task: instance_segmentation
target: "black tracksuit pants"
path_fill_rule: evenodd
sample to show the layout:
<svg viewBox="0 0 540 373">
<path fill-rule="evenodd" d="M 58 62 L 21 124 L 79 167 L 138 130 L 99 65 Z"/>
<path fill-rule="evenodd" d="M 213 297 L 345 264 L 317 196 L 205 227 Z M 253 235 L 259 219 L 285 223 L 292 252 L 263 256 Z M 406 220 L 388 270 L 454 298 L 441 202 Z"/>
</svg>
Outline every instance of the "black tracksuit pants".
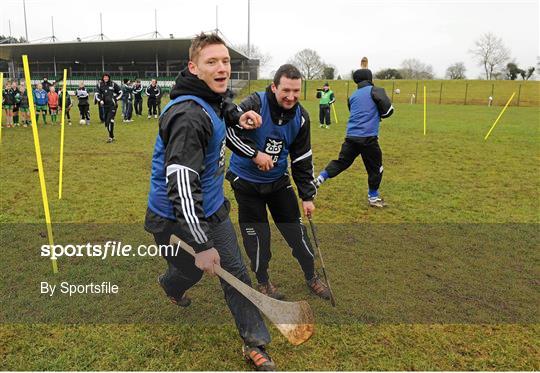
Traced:
<svg viewBox="0 0 540 373">
<path fill-rule="evenodd" d="M 332 160 L 325 168 L 330 178 L 333 178 L 351 166 L 356 158 L 361 155 L 365 168 L 368 174 L 368 182 L 369 190 L 373 191 L 378 190 L 383 176 L 382 156 L 382 152 L 379 145 L 377 135 L 370 137 L 347 137 L 343 143 L 337 160 Z"/>
<path fill-rule="evenodd" d="M 114 129 L 115 117 L 117 106 L 115 105 L 105 105 L 104 108 L 105 127 L 106 127 L 109 133 L 109 138 L 113 138 L 114 140 Z"/>
<path fill-rule="evenodd" d="M 90 104 L 85 104 L 81 105 L 79 104 L 78 106 L 80 114 L 81 119 L 84 120 L 90 120 L 89 105 Z"/>
<path fill-rule="evenodd" d="M 221 284 L 227 305 L 231 312 L 240 335 L 248 346 L 257 346 L 269 344 L 271 338 L 260 312 L 255 305 L 224 280 L 220 279 Z M 222 208 L 215 214 L 211 216 L 209 220 L 214 247 L 219 253 L 221 267 L 246 284 L 251 286 L 251 281 L 242 257 L 237 240 L 235 231 L 227 212 Z M 168 267 L 163 277 L 163 282 L 167 295 L 179 298 L 183 296 L 184 292 L 196 284 L 202 278 L 203 272 L 195 266 L 194 258 L 182 249 L 178 249 L 178 253 L 162 253 L 168 263 Z M 153 234 L 157 245 L 168 245 L 172 233 L 178 235 L 180 231 L 175 226 L 165 228 L 163 232 Z"/>
<path fill-rule="evenodd" d="M 147 106 L 148 104 L 148 114 L 149 116 L 153 115 L 157 115 L 157 101 L 155 97 L 148 97 Z"/>
<path fill-rule="evenodd" d="M 330 105 L 320 105 L 319 108 L 319 120 L 321 125 L 323 124 L 330 125 L 331 123 L 330 109 Z"/>
<path fill-rule="evenodd" d="M 304 273 L 306 280 L 312 279 L 314 275 L 314 252 L 305 227 L 302 223 L 297 198 L 287 174 L 275 182 L 259 184 L 243 180 L 229 170 L 227 177 L 231 184 L 239 207 L 239 220 L 244 246 L 251 263 L 251 269 L 255 272 L 258 283 L 266 283 L 269 278 L 268 271 L 269 263 L 272 255 L 270 245 L 271 240 L 270 229 L 267 213 L 267 205 L 277 227 L 289 246 L 292 250 L 292 254 L 298 261 Z"/>
<path fill-rule="evenodd" d="M 142 115 L 142 101 L 143 101 L 142 97 L 139 97 L 135 96 L 134 102 L 134 106 L 135 114 L 138 115 Z"/>
</svg>

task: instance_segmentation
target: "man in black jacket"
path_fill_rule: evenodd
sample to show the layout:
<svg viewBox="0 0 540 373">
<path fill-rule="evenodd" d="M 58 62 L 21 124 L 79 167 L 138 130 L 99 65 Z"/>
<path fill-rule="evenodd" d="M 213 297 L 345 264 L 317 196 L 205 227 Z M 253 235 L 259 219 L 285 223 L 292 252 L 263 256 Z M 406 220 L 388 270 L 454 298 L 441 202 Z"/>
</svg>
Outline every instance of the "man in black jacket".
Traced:
<svg viewBox="0 0 540 373">
<path fill-rule="evenodd" d="M 160 98 L 161 92 L 160 88 L 157 84 L 157 80 L 152 78 L 151 83 L 147 88 L 145 92 L 148 97 L 147 105 L 148 107 L 148 119 L 150 119 L 153 115 L 155 119 L 158 117 L 157 110 L 157 105 L 159 96 Z"/>
<path fill-rule="evenodd" d="M 368 205 L 372 207 L 383 208 L 386 204 L 379 194 L 379 187 L 383 176 L 382 153 L 378 141 L 380 123 L 382 119 L 390 117 L 394 111 L 393 106 L 384 89 L 373 85 L 372 72 L 366 67 L 353 72 L 353 78 L 358 88 L 348 100 L 350 114 L 347 126 L 345 141 L 342 146 L 338 159 L 331 161 L 315 180 L 317 187 L 330 178 L 335 177 L 352 165 L 355 160 L 360 154 L 368 174 Z"/>
<path fill-rule="evenodd" d="M 145 222 L 145 229 L 153 234 L 157 245 L 168 245 L 171 235 L 175 234 L 193 247 L 196 253 L 194 258 L 180 249 L 173 253 L 163 253 L 168 265 L 166 272 L 157 279 L 171 301 L 180 306 L 187 307 L 192 302 L 184 293 L 201 279 L 203 271 L 214 275 L 214 265 L 219 265 L 246 284 L 251 284 L 247 270 L 243 262 L 233 226 L 229 218 L 230 205 L 224 196 L 223 188 L 226 144 L 260 167 L 267 167 L 271 161 L 267 155 L 237 149 L 238 145 L 226 139 L 225 117 L 229 123 L 239 123 L 247 127 L 248 119 L 260 126 L 261 118 L 254 112 L 243 113 L 233 104 L 225 99 L 231 69 L 229 52 L 222 39 L 214 34 L 201 34 L 192 41 L 188 68 L 180 73 L 170 95 L 171 100 L 159 120 L 159 130 L 153 154 L 151 183 Z M 264 348 L 270 341 L 270 336 L 258 309 L 247 299 L 227 283 L 221 280 L 227 304 L 233 316 L 240 335 L 244 342 L 243 350 L 245 355 L 255 366 L 256 370 L 271 370 L 276 367 Z"/>
<path fill-rule="evenodd" d="M 107 128 L 109 134 L 108 143 L 112 143 L 114 140 L 114 130 L 115 116 L 118 105 L 118 101 L 122 96 L 122 91 L 118 85 L 110 80 L 110 75 L 106 73 L 103 75 L 98 87 L 96 94 L 96 99 L 104 110 L 105 127 Z"/>
<path fill-rule="evenodd" d="M 258 150 L 272 156 L 273 166 L 271 170 L 262 169 L 253 163 L 235 154 L 231 156 L 230 167 L 227 178 L 230 182 L 239 206 L 239 219 L 244 245 L 251 262 L 251 269 L 256 273 L 259 291 L 277 299 L 284 297 L 270 281 L 268 271 L 271 256 L 270 241 L 270 230 L 267 214 L 267 206 L 278 228 L 292 250 L 292 254 L 298 261 L 303 271 L 306 282 L 311 291 L 324 299 L 330 299 L 329 289 L 315 273 L 313 250 L 305 227 L 302 223 L 296 195 L 291 185 L 288 168 L 288 160 L 290 156 L 292 176 L 297 186 L 305 215 L 311 217 L 315 209 L 313 202 L 317 190 L 313 182 L 313 170 L 310 134 L 310 121 L 308 113 L 298 102 L 301 88 L 301 74 L 297 68 L 289 64 L 280 67 L 276 73 L 273 82 L 265 91 L 252 94 L 240 103 L 240 108 L 245 111 L 252 110 L 262 115 L 263 122 L 260 128 L 246 133 L 257 145 Z"/>
<path fill-rule="evenodd" d="M 140 80 L 138 79 L 137 78 L 133 87 L 134 101 L 134 107 L 135 113 L 138 117 L 142 115 L 142 100 L 143 102 L 142 94 L 143 88 Z"/>
</svg>

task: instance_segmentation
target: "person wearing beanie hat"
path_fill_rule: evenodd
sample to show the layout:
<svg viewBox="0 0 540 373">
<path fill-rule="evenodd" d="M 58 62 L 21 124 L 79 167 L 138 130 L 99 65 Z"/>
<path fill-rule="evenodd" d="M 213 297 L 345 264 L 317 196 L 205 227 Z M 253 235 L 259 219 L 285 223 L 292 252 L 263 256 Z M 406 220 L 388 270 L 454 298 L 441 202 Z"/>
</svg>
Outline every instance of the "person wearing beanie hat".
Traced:
<svg viewBox="0 0 540 373">
<path fill-rule="evenodd" d="M 356 158 L 361 154 L 368 176 L 368 206 L 381 208 L 387 205 L 379 194 L 379 188 L 383 175 L 382 154 L 378 141 L 379 127 L 381 119 L 390 117 L 393 113 L 394 109 L 391 102 L 383 88 L 375 87 L 372 80 L 372 71 L 366 68 L 361 68 L 353 72 L 353 79 L 358 88 L 347 101 L 350 112 L 346 133 L 346 138 L 341 148 L 338 159 L 331 161 L 315 180 L 315 184 L 319 187 L 325 181 L 338 175 L 352 165 Z M 367 67 L 367 59 L 363 65 Z"/>
<path fill-rule="evenodd" d="M 330 109 L 331 105 L 335 102 L 335 97 L 333 91 L 329 89 L 329 84 L 325 83 L 322 89 L 318 89 L 316 97 L 319 99 L 319 116 L 320 126 L 322 129 L 325 124 L 328 129 L 331 123 Z"/>
<path fill-rule="evenodd" d="M 116 83 L 112 82 L 108 73 L 104 73 L 100 82 L 95 95 L 95 99 L 104 110 L 105 127 L 107 128 L 109 135 L 107 142 L 111 144 L 114 140 L 114 123 L 118 100 L 122 98 L 122 92 L 120 88 Z"/>
</svg>

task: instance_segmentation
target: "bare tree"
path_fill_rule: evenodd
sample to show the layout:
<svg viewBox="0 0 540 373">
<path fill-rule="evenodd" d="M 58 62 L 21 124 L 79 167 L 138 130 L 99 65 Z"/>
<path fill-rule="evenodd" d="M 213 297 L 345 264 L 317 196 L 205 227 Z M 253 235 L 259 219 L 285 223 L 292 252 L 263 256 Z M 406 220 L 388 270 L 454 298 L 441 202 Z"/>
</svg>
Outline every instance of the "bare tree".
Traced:
<svg viewBox="0 0 540 373">
<path fill-rule="evenodd" d="M 324 69 L 326 65 L 316 51 L 311 49 L 303 49 L 297 53 L 290 59 L 289 59 L 288 63 L 292 64 L 298 68 L 302 74 L 305 79 L 309 80 L 321 78 L 324 72 Z"/>
<path fill-rule="evenodd" d="M 478 61 L 478 65 L 484 67 L 486 80 L 490 80 L 496 77 L 496 73 L 503 69 L 506 62 L 510 57 L 510 51 L 504 44 L 501 38 L 498 37 L 491 33 L 486 33 L 477 40 L 475 42 L 475 47 L 469 51 L 472 55 L 476 57 Z"/>
<path fill-rule="evenodd" d="M 270 54 L 262 52 L 262 51 L 258 46 L 254 45 L 250 45 L 249 52 L 247 44 L 240 44 L 236 45 L 233 45 L 232 48 L 238 51 L 251 58 L 251 59 L 255 59 L 259 60 L 259 68 L 261 69 L 268 65 L 272 58 Z"/>
<path fill-rule="evenodd" d="M 425 64 L 418 60 L 413 58 L 414 59 L 405 59 L 401 64 L 401 69 L 399 70 L 403 79 L 433 79 L 434 75 L 433 73 L 433 69 L 431 65 Z"/>
<path fill-rule="evenodd" d="M 466 78 L 465 74 L 466 68 L 463 62 L 457 62 L 448 67 L 446 71 L 446 76 L 448 79 L 457 80 L 464 79 Z"/>
</svg>

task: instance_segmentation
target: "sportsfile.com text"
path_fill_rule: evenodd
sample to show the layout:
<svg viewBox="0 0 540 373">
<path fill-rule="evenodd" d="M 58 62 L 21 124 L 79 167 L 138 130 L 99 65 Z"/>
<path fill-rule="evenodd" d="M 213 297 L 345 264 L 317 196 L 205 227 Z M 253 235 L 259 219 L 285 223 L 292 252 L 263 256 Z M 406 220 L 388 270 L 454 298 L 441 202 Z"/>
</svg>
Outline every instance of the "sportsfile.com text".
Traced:
<svg viewBox="0 0 540 373">
<path fill-rule="evenodd" d="M 41 246 L 41 257 L 50 257 L 50 259 L 55 259 L 63 256 L 70 257 L 99 257 L 103 260 L 109 257 L 126 257 L 139 256 L 143 257 L 147 256 L 151 257 L 162 256 L 176 256 L 181 248 L 176 245 L 140 245 L 135 248 L 131 245 L 115 241 L 108 241 L 103 244 L 93 244 L 89 242 L 85 244 L 70 244 L 62 245 L 58 244 Z"/>
</svg>

